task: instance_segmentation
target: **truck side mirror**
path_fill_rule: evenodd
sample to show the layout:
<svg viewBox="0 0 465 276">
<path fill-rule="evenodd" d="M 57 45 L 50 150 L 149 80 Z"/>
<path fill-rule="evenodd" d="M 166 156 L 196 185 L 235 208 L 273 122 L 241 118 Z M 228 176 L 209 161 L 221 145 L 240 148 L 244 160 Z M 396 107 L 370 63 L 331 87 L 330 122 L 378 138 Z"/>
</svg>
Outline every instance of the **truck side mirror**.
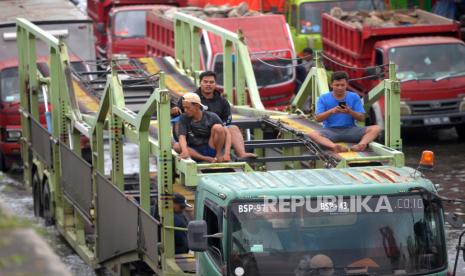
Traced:
<svg viewBox="0 0 465 276">
<path fill-rule="evenodd" d="M 381 67 L 369 67 L 365 70 L 365 74 L 368 78 L 368 76 L 372 76 L 368 79 L 375 80 L 379 79 L 381 78 L 381 74 L 383 70 Z"/>
<path fill-rule="evenodd" d="M 97 26 L 97 31 L 102 34 L 106 33 L 105 32 L 105 27 L 104 23 L 97 23 L 96 28 Z"/>
<path fill-rule="evenodd" d="M 458 214 L 454 213 L 449 213 L 446 217 L 446 221 L 454 228 L 455 228 L 459 229 L 463 227 L 463 220 Z"/>
<path fill-rule="evenodd" d="M 202 220 L 197 220 L 193 221 L 190 221 L 188 225 L 188 231 L 187 235 L 188 241 L 188 248 L 193 251 L 196 252 L 201 252 L 206 251 L 208 247 L 207 238 L 207 226 L 206 221 Z"/>
</svg>

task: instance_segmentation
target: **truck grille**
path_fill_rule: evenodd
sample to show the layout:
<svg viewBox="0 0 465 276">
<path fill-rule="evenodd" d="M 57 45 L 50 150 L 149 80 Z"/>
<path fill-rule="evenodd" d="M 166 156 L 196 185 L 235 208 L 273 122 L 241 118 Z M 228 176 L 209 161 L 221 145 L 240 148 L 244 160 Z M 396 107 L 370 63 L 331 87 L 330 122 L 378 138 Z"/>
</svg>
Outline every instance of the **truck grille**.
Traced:
<svg viewBox="0 0 465 276">
<path fill-rule="evenodd" d="M 456 99 L 457 100 L 439 101 L 417 102 L 413 103 L 409 103 L 412 113 L 413 114 L 424 114 L 441 113 L 445 113 L 452 112 L 460 110 L 459 109 L 460 100 Z"/>
</svg>

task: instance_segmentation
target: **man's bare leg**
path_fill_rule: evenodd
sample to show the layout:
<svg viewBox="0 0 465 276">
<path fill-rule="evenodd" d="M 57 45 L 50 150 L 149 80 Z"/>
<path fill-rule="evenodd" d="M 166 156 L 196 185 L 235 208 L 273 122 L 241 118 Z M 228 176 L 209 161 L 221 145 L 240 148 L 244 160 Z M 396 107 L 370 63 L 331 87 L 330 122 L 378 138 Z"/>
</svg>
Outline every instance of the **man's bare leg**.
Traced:
<svg viewBox="0 0 465 276">
<path fill-rule="evenodd" d="M 188 152 L 190 157 L 195 160 L 212 163 L 216 162 L 215 158 L 209 156 L 205 156 L 201 154 L 192 148 L 190 147 L 188 147 Z M 174 142 L 172 146 L 174 150 L 178 153 L 182 152 L 181 151 L 181 148 L 179 143 L 178 142 Z"/>
<path fill-rule="evenodd" d="M 199 153 L 195 150 L 189 147 L 188 146 L 188 151 L 191 158 L 195 160 L 207 162 L 212 163 L 216 162 L 216 159 L 212 157 L 208 156 L 205 156 Z"/>
<path fill-rule="evenodd" d="M 216 124 L 212 126 L 210 138 L 208 143 L 210 147 L 215 149 L 216 151 L 216 156 L 217 160 L 222 161 L 223 161 L 222 156 L 222 151 L 226 141 L 226 131 L 223 126 L 219 124 Z"/>
<path fill-rule="evenodd" d="M 228 131 L 226 127 L 224 127 L 224 129 L 226 136 L 225 140 L 224 153 L 221 159 L 221 162 L 227 162 L 231 161 L 231 158 L 230 154 L 232 143 L 231 139 L 231 135 L 229 131 Z"/>
<path fill-rule="evenodd" d="M 358 144 L 355 145 L 351 147 L 351 150 L 356 151 L 364 151 L 369 143 L 373 141 L 377 138 L 381 131 L 380 127 L 376 125 L 372 125 L 367 127 L 364 135 Z"/>
<path fill-rule="evenodd" d="M 227 129 L 231 136 L 232 147 L 233 147 L 236 153 L 239 158 L 256 158 L 257 156 L 256 154 L 247 152 L 245 150 L 244 140 L 242 134 L 240 130 L 237 126 L 233 125 L 232 125 L 227 128 Z"/>
<path fill-rule="evenodd" d="M 344 146 L 336 144 L 327 138 L 323 136 L 317 131 L 313 131 L 307 133 L 308 136 L 317 143 L 323 146 L 328 148 L 333 151 L 337 153 L 342 152 L 347 152 L 348 150 L 348 148 Z"/>
<path fill-rule="evenodd" d="M 182 152 L 181 151 L 181 148 L 178 142 L 173 142 L 172 144 L 172 148 L 178 153 Z"/>
</svg>

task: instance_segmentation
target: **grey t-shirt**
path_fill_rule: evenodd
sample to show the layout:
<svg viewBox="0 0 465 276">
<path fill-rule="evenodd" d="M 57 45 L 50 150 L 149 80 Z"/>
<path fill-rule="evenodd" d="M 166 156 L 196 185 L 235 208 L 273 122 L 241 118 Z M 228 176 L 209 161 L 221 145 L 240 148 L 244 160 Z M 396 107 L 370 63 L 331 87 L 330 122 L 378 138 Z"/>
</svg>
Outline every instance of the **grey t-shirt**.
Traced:
<svg viewBox="0 0 465 276">
<path fill-rule="evenodd" d="M 211 134 L 211 129 L 214 124 L 223 124 L 222 120 L 215 113 L 207 111 L 203 111 L 201 120 L 196 122 L 189 117 L 182 113 L 179 123 L 179 135 L 183 135 L 186 136 L 187 143 L 189 147 L 197 147 L 207 145 Z"/>
</svg>

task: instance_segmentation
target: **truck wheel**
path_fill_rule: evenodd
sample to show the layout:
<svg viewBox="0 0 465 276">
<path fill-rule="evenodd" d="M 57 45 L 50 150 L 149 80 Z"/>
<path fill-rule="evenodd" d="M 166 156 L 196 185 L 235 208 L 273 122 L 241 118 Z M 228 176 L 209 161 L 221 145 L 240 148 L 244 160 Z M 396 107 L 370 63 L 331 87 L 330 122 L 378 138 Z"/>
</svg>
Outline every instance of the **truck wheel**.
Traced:
<svg viewBox="0 0 465 276">
<path fill-rule="evenodd" d="M 41 199 L 41 191 L 40 186 L 41 188 L 40 178 L 37 172 L 34 172 L 32 180 L 32 187 L 33 201 L 34 215 L 37 217 L 42 217 L 43 215 L 43 211 Z"/>
<path fill-rule="evenodd" d="M 5 156 L 1 151 L 0 154 L 0 171 L 5 172 L 7 172 L 10 168 L 10 166 L 9 166 Z"/>
<path fill-rule="evenodd" d="M 455 127 L 456 129 L 457 134 L 460 140 L 465 141 L 465 125 L 459 125 Z"/>
<path fill-rule="evenodd" d="M 54 214 L 53 201 L 52 196 L 50 191 L 49 182 L 47 178 L 46 178 L 44 182 L 43 189 L 43 214 L 45 222 L 45 225 L 48 226 L 54 225 Z"/>
<path fill-rule="evenodd" d="M 0 152 L 0 171 L 4 172 L 6 171 L 6 167 L 5 160 L 3 153 Z"/>
</svg>

